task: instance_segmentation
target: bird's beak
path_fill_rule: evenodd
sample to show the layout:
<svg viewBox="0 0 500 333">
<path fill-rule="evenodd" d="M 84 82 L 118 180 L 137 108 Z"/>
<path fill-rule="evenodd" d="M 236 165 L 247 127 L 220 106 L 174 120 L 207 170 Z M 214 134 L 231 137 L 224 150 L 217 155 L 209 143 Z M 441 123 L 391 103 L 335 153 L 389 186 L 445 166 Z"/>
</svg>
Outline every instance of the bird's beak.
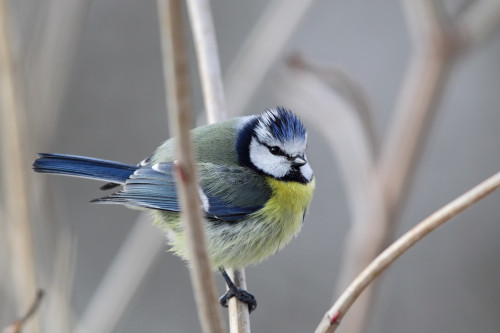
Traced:
<svg viewBox="0 0 500 333">
<path fill-rule="evenodd" d="M 292 164 L 295 166 L 300 167 L 306 164 L 307 163 L 306 159 L 303 156 L 297 155 L 292 158 Z"/>
</svg>

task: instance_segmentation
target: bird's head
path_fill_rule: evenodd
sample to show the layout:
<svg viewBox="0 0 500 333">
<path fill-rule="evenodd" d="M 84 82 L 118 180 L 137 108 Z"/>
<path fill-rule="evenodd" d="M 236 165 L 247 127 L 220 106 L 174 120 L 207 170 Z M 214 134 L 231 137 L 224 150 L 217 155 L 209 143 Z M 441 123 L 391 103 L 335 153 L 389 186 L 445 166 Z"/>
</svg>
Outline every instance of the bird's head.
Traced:
<svg viewBox="0 0 500 333">
<path fill-rule="evenodd" d="M 313 173 L 306 156 L 307 132 L 304 126 L 298 117 L 290 111 L 279 106 L 278 108 L 267 110 L 263 115 L 246 118 L 241 125 L 237 143 L 238 156 L 240 164 L 247 166 L 257 171 L 278 179 L 286 181 L 294 181 L 302 183 L 309 183 L 312 179 Z"/>
</svg>

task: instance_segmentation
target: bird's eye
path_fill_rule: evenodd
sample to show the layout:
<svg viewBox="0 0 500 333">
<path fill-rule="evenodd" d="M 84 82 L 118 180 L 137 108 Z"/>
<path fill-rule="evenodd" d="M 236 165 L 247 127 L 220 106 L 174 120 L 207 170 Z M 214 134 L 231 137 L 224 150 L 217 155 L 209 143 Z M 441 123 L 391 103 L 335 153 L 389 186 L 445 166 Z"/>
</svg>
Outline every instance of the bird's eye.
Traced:
<svg viewBox="0 0 500 333">
<path fill-rule="evenodd" d="M 274 155 L 282 155 L 283 153 L 281 149 L 277 146 L 271 146 L 273 147 L 269 147 L 269 151 Z"/>
</svg>

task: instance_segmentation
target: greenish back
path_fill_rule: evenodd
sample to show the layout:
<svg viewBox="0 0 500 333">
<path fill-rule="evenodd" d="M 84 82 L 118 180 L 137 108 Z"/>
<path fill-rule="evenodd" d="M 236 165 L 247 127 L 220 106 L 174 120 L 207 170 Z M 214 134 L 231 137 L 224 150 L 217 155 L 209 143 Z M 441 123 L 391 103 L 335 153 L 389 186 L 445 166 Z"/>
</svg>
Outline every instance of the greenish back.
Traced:
<svg viewBox="0 0 500 333">
<path fill-rule="evenodd" d="M 234 118 L 226 121 L 214 124 L 197 127 L 191 131 L 195 152 L 197 162 L 207 162 L 219 164 L 234 165 L 238 164 L 236 149 L 237 130 L 238 118 Z M 172 162 L 175 158 L 175 138 L 171 138 L 166 141 L 157 149 L 153 158 L 153 162 L 157 163 L 166 162 Z"/>
</svg>

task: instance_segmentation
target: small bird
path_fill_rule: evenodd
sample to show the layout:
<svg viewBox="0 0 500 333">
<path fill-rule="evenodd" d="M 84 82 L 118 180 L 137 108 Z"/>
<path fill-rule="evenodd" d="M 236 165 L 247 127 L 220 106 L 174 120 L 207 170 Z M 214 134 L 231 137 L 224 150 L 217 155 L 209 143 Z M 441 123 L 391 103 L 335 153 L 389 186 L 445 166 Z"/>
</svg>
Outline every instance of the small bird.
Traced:
<svg viewBox="0 0 500 333">
<path fill-rule="evenodd" d="M 239 269 L 267 258 L 286 245 L 300 230 L 315 187 L 315 179 L 305 153 L 307 138 L 306 129 L 298 117 L 290 111 L 278 106 L 260 115 L 240 117 L 214 124 L 198 127 L 191 131 L 199 177 L 199 194 L 206 221 L 206 232 L 209 256 L 213 267 L 219 269 L 228 286 L 228 291 L 218 300 L 226 308 L 229 299 L 234 296 L 248 304 L 250 312 L 258 305 L 253 295 L 235 286 L 227 274 L 225 268 Z M 57 154 L 40 154 L 33 164 L 34 171 L 94 179 L 109 182 L 100 188 L 108 190 L 121 186 L 121 190 L 90 202 L 105 204 L 120 204 L 135 207 L 153 209 L 155 221 L 166 233 L 173 252 L 183 258 L 188 259 L 187 248 L 176 190 L 175 175 L 175 138 L 171 138 L 156 149 L 155 153 L 136 165 L 132 165 L 81 156 Z"/>
</svg>

